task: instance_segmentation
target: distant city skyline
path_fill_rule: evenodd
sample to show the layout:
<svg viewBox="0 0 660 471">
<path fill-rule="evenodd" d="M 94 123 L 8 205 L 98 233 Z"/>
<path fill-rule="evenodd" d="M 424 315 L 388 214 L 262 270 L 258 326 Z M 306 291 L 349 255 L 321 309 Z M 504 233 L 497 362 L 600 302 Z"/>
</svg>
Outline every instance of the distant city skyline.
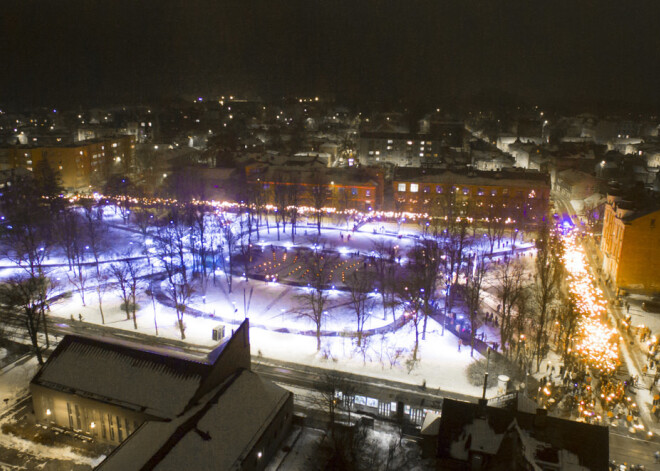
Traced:
<svg viewBox="0 0 660 471">
<path fill-rule="evenodd" d="M 619 3 L 590 1 L 540 3 L 518 0 L 499 2 L 477 0 L 456 2 L 294 1 L 280 2 L 142 1 L 85 2 L 76 0 L 50 3 L 11 0 L 4 3 L 0 31 L 3 72 L 0 76 L 0 103 L 33 106 L 52 104 L 86 104 L 125 101 L 151 101 L 187 94 L 234 90 L 270 98 L 279 95 L 301 93 L 327 95 L 348 103 L 389 102 L 461 101 L 496 94 L 544 104 L 564 103 L 587 107 L 611 104 L 657 106 L 660 102 L 657 78 L 660 67 L 660 38 L 653 23 L 660 15 L 658 2 Z"/>
</svg>

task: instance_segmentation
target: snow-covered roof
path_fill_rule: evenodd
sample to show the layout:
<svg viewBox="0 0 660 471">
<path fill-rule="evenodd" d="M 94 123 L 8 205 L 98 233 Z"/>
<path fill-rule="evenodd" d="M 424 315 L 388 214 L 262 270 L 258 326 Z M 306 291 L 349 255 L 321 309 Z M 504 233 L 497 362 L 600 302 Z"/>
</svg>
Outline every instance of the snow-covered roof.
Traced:
<svg viewBox="0 0 660 471">
<path fill-rule="evenodd" d="M 443 403 L 438 443 L 440 456 L 466 461 L 470 451 L 505 460 L 510 460 L 511 450 L 503 445 L 511 431 L 517 433 L 521 439 L 522 449 L 518 450 L 531 463 L 571 465 L 560 469 L 570 469 L 574 471 L 588 469 L 606 469 L 609 443 L 607 427 L 585 424 L 549 416 L 542 410 L 533 413 L 497 408 L 447 399 Z"/>
<path fill-rule="evenodd" d="M 205 362 L 164 355 L 139 349 L 137 345 L 133 347 L 78 336 L 66 336 L 41 370 L 33 379 L 33 383 L 115 404 L 136 410 L 142 410 L 158 416 L 172 416 L 182 412 L 200 385 L 202 380 L 210 370 L 211 366 Z"/>
<path fill-rule="evenodd" d="M 291 393 L 247 370 L 242 370 L 214 390 L 185 414 L 169 422 L 149 422 L 142 426 L 98 467 L 99 471 L 123 471 L 127 469 L 140 469 L 149 463 L 149 469 L 170 470 L 193 469 L 197 471 L 236 469 L 251 450 L 265 429 L 289 397 Z"/>
</svg>

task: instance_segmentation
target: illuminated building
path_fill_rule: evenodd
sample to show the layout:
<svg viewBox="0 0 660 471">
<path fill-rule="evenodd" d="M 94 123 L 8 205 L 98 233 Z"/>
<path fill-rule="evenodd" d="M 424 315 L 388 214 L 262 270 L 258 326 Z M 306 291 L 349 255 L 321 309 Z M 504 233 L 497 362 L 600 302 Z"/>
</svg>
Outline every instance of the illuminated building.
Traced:
<svg viewBox="0 0 660 471">
<path fill-rule="evenodd" d="M 353 209 L 362 211 L 379 210 L 383 204 L 383 191 L 384 187 L 382 170 L 374 168 L 327 168 L 323 163 L 307 162 L 299 162 L 291 160 L 284 164 L 276 166 L 265 164 L 250 165 L 246 167 L 247 183 L 253 185 L 258 184 L 264 189 L 265 203 L 276 205 L 276 186 L 295 186 L 299 191 L 299 205 L 314 207 L 314 192 L 317 185 L 321 185 L 327 190 L 327 198 L 322 206 L 340 209 Z"/>
<path fill-rule="evenodd" d="M 53 144 L 45 146 L 13 146 L 0 149 L 0 157 L 7 168 L 24 168 L 32 171 L 41 159 L 47 159 L 53 169 L 59 171 L 64 188 L 75 190 L 86 189 L 91 185 L 104 180 L 112 173 L 124 173 L 129 170 L 134 160 L 135 138 L 131 136 L 118 136 L 118 137 L 72 143 Z"/>
<path fill-rule="evenodd" d="M 429 132 L 423 133 L 406 133 L 387 131 L 364 131 L 360 133 L 359 144 L 359 157 L 361 162 L 368 165 L 388 162 L 400 165 L 409 165 L 416 161 L 420 163 L 438 161 L 448 152 L 453 153 L 460 153 L 466 151 L 466 132 L 462 122 L 442 122 L 434 121 L 429 124 Z"/>
<path fill-rule="evenodd" d="M 604 214 L 601 247 L 603 257 L 602 268 L 605 278 L 610 280 L 616 288 L 645 293 L 654 293 L 660 291 L 660 213 L 660 203 L 652 200 L 636 199 L 630 196 L 626 201 L 620 192 L 614 191 L 608 194 Z"/>
<path fill-rule="evenodd" d="M 481 218 L 496 217 L 516 220 L 520 219 L 528 223 L 537 223 L 547 214 L 550 191 L 549 178 L 547 174 L 531 171 L 518 170 L 489 172 L 485 171 L 399 168 L 395 170 L 393 181 L 394 204 L 397 211 L 425 212 L 435 216 L 451 215 Z"/>
<path fill-rule="evenodd" d="M 291 425 L 293 404 L 293 394 L 251 372 L 247 319 L 231 337 L 227 338 L 205 357 L 192 356 L 183 352 L 161 351 L 123 341 L 91 339 L 67 335 L 31 382 L 30 387 L 35 415 L 40 423 L 76 432 L 100 442 L 118 446 L 97 469 L 108 470 L 145 469 L 149 463 L 159 463 L 166 468 L 183 469 L 176 464 L 184 461 L 192 469 L 263 469 L 279 448 Z"/>
</svg>

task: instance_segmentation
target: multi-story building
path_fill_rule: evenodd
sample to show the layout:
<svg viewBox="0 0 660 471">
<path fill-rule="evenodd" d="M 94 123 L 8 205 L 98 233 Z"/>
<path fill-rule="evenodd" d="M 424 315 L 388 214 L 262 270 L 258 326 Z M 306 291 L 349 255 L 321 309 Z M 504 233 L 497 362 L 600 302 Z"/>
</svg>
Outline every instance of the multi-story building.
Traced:
<svg viewBox="0 0 660 471">
<path fill-rule="evenodd" d="M 375 132 L 369 131 L 360 133 L 359 144 L 359 159 L 361 163 L 371 165 L 382 163 L 390 163 L 402 166 L 419 166 L 424 163 L 441 161 L 444 152 L 459 153 L 466 151 L 465 131 L 462 123 L 452 123 L 439 124 L 431 127 L 431 133 L 421 133 Z"/>
<path fill-rule="evenodd" d="M 607 280 L 611 281 L 617 289 L 647 293 L 655 293 L 660 292 L 660 236 L 660 203 L 656 200 L 636 201 L 632 198 L 624 199 L 621 192 L 613 191 L 608 194 L 604 213 L 601 246 L 603 257 L 602 269 Z"/>
<path fill-rule="evenodd" d="M 5 168 L 23 168 L 32 171 L 39 161 L 46 159 L 52 168 L 59 171 L 65 188 L 73 190 L 80 190 L 87 189 L 91 185 L 104 180 L 113 172 L 126 172 L 131 166 L 134 160 L 135 140 L 134 136 L 116 136 L 118 137 L 84 141 L 77 143 L 64 143 L 55 145 L 41 146 L 23 145 L 0 148 L 0 160 Z"/>
<path fill-rule="evenodd" d="M 400 168 L 395 171 L 393 182 L 394 205 L 396 210 L 430 214 L 432 216 L 444 217 L 451 207 L 454 214 L 478 218 L 499 217 L 503 219 L 522 220 L 532 224 L 538 222 L 547 214 L 550 192 L 550 182 L 547 174 L 519 169 L 493 172 L 469 170 L 417 169 Z"/>
<path fill-rule="evenodd" d="M 245 168 L 248 185 L 260 184 L 264 191 L 264 203 L 278 205 L 276 188 L 285 186 L 294 187 L 298 190 L 296 196 L 300 206 L 315 206 L 315 194 L 319 186 L 325 188 L 324 206 L 340 209 L 354 209 L 362 211 L 379 210 L 383 205 L 383 197 L 384 181 L 383 171 L 379 169 L 363 167 L 357 168 L 328 168 L 320 161 L 298 161 L 290 160 L 281 165 L 271 165 L 264 163 L 249 165 Z"/>
</svg>

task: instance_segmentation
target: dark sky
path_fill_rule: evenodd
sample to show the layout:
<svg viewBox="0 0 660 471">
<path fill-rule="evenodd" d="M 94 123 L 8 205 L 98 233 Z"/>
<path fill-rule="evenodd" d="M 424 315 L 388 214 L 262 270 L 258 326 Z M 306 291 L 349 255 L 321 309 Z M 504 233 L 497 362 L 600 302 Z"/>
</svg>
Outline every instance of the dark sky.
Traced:
<svg viewBox="0 0 660 471">
<path fill-rule="evenodd" d="M 182 0 L 70 0 L 4 0 L 0 6 L 0 103 L 42 104 L 72 102 L 91 103 L 232 90 L 252 91 L 262 95 L 287 93 L 334 94 L 340 98 L 354 100 L 430 100 L 467 97 L 483 91 L 505 91 L 530 100 L 592 102 L 604 101 L 660 103 L 660 1 L 557 0 L 371 1 L 349 0 L 264 1 Z"/>
</svg>

